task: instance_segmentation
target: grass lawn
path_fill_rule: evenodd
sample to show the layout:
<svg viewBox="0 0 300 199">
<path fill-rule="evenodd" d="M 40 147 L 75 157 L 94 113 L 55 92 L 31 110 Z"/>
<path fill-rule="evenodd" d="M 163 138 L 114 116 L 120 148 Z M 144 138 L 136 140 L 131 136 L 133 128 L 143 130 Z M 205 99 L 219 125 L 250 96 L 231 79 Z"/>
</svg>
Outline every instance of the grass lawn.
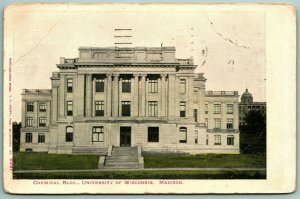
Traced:
<svg viewBox="0 0 300 199">
<path fill-rule="evenodd" d="M 54 173 L 15 173 L 14 176 L 15 179 L 266 179 L 266 171 L 100 171 L 98 172 L 90 172 Z"/>
<path fill-rule="evenodd" d="M 77 172 L 64 173 L 60 172 L 46 173 L 14 173 L 14 178 L 17 179 L 266 179 L 266 171 L 236 171 L 232 170 L 218 171 L 167 171 L 138 171 L 106 171 L 84 172 Z M 248 168 L 258 167 L 259 168 L 264 168 L 266 164 L 266 160 L 265 155 L 242 154 L 238 155 L 226 154 L 208 154 L 206 155 L 151 155 L 144 156 L 145 164 L 145 168 L 167 168 L 184 167 L 197 168 L 218 167 L 231 168 L 235 167 Z M 99 156 L 97 155 L 68 155 L 58 154 L 36 153 L 18 153 L 14 153 L 14 170 L 34 170 L 39 169 L 43 170 L 50 169 L 96 169 L 97 167 Z"/>
<path fill-rule="evenodd" d="M 145 168 L 184 168 L 182 167 L 191 168 L 199 168 L 197 167 L 206 168 L 210 168 L 208 167 L 214 168 L 218 167 L 229 168 L 237 167 L 244 168 L 266 168 L 266 158 L 265 154 L 204 154 L 202 155 L 150 155 L 144 156 Z"/>
<path fill-rule="evenodd" d="M 214 168 L 218 167 L 231 168 L 237 167 L 244 168 L 266 168 L 266 158 L 264 154 L 214 154 L 192 155 L 183 155 L 148 155 L 144 156 L 145 168 L 210 168 L 208 167 Z M 58 154 L 36 153 L 21 153 L 17 152 L 19 153 L 14 153 L 13 160 L 14 158 L 14 170 L 24 170 L 47 169 L 97 169 L 99 157 L 98 155 L 70 155 Z"/>
<path fill-rule="evenodd" d="M 17 152 L 13 154 L 13 162 L 14 170 L 27 170 L 50 169 L 96 169 L 98 164 L 99 156 L 97 155 L 73 155 L 55 154 L 39 153 L 35 152 L 31 153 L 23 153 Z"/>
</svg>

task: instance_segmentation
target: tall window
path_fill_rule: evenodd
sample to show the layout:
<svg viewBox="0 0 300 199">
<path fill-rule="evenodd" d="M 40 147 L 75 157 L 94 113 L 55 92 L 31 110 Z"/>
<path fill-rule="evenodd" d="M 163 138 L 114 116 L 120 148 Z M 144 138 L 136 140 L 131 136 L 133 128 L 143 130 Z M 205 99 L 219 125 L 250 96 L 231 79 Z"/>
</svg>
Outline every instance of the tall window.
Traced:
<svg viewBox="0 0 300 199">
<path fill-rule="evenodd" d="M 205 118 L 205 126 L 208 127 L 208 118 Z"/>
<path fill-rule="evenodd" d="M 198 131 L 195 131 L 195 144 L 198 144 Z"/>
<path fill-rule="evenodd" d="M 104 116 L 104 101 L 95 101 L 95 116 Z"/>
<path fill-rule="evenodd" d="M 102 126 L 98 126 L 100 127 L 93 127 L 93 129 L 92 133 L 93 133 L 92 137 L 92 141 L 95 142 L 103 142 L 104 140 L 104 131 Z"/>
<path fill-rule="evenodd" d="M 185 127 L 180 127 L 180 131 L 179 140 L 180 143 L 187 143 L 187 128 Z"/>
<path fill-rule="evenodd" d="M 41 127 L 45 127 L 46 125 L 46 117 L 39 117 L 39 126 Z"/>
<path fill-rule="evenodd" d="M 69 126 L 67 126 L 66 129 L 66 142 L 73 142 L 73 127 Z"/>
<path fill-rule="evenodd" d="M 34 110 L 34 103 L 32 102 L 27 102 L 27 112 L 33 112 Z"/>
<path fill-rule="evenodd" d="M 32 143 L 32 133 L 26 133 L 25 136 L 25 142 L 28 143 Z"/>
<path fill-rule="evenodd" d="M 221 119 L 219 118 L 215 118 L 214 121 L 214 128 L 217 129 L 221 129 Z"/>
<path fill-rule="evenodd" d="M 122 79 L 122 92 L 125 93 L 130 93 L 131 91 L 131 79 Z"/>
<path fill-rule="evenodd" d="M 194 121 L 197 122 L 198 122 L 198 113 L 197 109 L 194 109 L 193 114 L 194 112 Z"/>
<path fill-rule="evenodd" d="M 39 133 L 38 136 L 38 143 L 45 143 L 45 134 L 43 133 Z"/>
<path fill-rule="evenodd" d="M 205 114 L 208 114 L 208 104 L 205 104 Z"/>
<path fill-rule="evenodd" d="M 209 137 L 210 136 L 206 135 L 206 145 L 209 145 Z"/>
<path fill-rule="evenodd" d="M 131 102 L 129 101 L 122 101 L 122 116 L 128 116 L 132 115 L 130 114 L 131 110 Z"/>
<path fill-rule="evenodd" d="M 233 129 L 233 119 L 232 118 L 228 118 L 227 121 L 227 129 Z"/>
<path fill-rule="evenodd" d="M 158 80 L 156 79 L 149 79 L 148 82 L 148 89 L 149 93 L 157 93 L 158 91 Z"/>
<path fill-rule="evenodd" d="M 219 104 L 215 104 L 214 107 L 214 114 L 220 114 L 221 112 L 221 105 Z"/>
<path fill-rule="evenodd" d="M 32 127 L 33 125 L 33 117 L 26 117 L 26 127 Z"/>
<path fill-rule="evenodd" d="M 67 82 L 67 91 L 68 93 L 72 93 L 73 91 L 73 79 L 69 79 L 68 77 Z"/>
<path fill-rule="evenodd" d="M 184 79 L 180 79 L 180 93 L 184 94 L 185 92 L 186 94 L 186 80 Z"/>
<path fill-rule="evenodd" d="M 194 90 L 194 103 L 197 103 L 198 101 L 197 90 Z"/>
<path fill-rule="evenodd" d="M 186 103 L 184 102 L 180 102 L 180 117 L 186 117 Z"/>
<path fill-rule="evenodd" d="M 96 83 L 95 87 L 97 88 L 95 88 L 96 92 L 104 92 L 104 79 L 96 79 Z"/>
<path fill-rule="evenodd" d="M 39 103 L 39 112 L 46 112 L 46 103 Z"/>
<path fill-rule="evenodd" d="M 148 116 L 152 117 L 156 117 L 158 114 L 157 115 L 158 109 L 157 111 L 158 104 L 157 106 L 157 101 L 149 101 L 148 104 Z"/>
<path fill-rule="evenodd" d="M 234 145 L 234 136 L 232 135 L 228 135 L 227 138 L 227 145 Z"/>
<path fill-rule="evenodd" d="M 159 142 L 159 127 L 148 127 L 148 142 Z"/>
<path fill-rule="evenodd" d="M 233 104 L 227 104 L 227 114 L 233 114 Z"/>
<path fill-rule="evenodd" d="M 67 101 L 67 116 L 72 116 L 73 114 L 73 102 L 71 101 Z"/>
<path fill-rule="evenodd" d="M 221 145 L 221 135 L 214 135 L 214 145 Z"/>
</svg>

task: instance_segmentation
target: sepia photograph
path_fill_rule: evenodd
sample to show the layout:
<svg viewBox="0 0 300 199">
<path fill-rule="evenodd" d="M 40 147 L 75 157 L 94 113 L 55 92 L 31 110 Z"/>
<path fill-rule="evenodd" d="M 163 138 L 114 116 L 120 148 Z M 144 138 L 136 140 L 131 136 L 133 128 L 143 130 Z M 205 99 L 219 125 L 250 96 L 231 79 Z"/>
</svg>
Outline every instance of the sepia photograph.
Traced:
<svg viewBox="0 0 300 199">
<path fill-rule="evenodd" d="M 276 138 L 276 131 L 272 131 L 274 110 L 267 93 L 277 95 L 266 84 L 275 78 L 266 71 L 276 70 L 278 66 L 269 64 L 270 50 L 270 22 L 273 12 L 280 10 L 282 15 L 289 14 L 290 27 L 293 31 L 294 9 L 289 5 L 268 6 L 259 5 L 147 4 L 16 4 L 6 7 L 4 17 L 4 83 L 7 89 L 4 93 L 5 120 L 4 143 L 4 180 L 7 186 L 5 190 L 12 193 L 103 193 L 211 193 L 211 188 L 197 189 L 198 185 L 215 186 L 220 183 L 219 189 L 212 193 L 253 192 L 245 187 L 250 180 L 258 186 L 254 190 L 264 192 L 263 188 L 272 178 L 275 164 L 270 164 L 275 144 L 270 145 Z M 224 190 L 231 183 L 242 186 Z M 295 45 L 291 37 L 286 46 Z M 290 144 L 294 131 L 286 139 Z M 291 176 L 295 166 L 291 159 Z M 278 190 L 294 189 L 292 185 Z M 288 64 L 288 56 L 281 59 Z M 291 78 L 296 74 L 290 73 L 286 75 Z M 295 151 L 295 145 L 292 150 L 291 156 Z M 271 116 L 268 115 L 271 106 Z"/>
</svg>

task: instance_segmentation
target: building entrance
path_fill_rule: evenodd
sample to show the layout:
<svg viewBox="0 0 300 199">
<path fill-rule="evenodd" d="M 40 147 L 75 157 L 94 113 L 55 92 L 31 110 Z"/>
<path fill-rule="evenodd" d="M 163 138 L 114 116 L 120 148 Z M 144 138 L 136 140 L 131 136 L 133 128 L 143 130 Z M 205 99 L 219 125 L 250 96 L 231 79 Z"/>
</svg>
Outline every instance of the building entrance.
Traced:
<svg viewBox="0 0 300 199">
<path fill-rule="evenodd" d="M 120 147 L 131 147 L 131 127 L 120 127 Z"/>
</svg>

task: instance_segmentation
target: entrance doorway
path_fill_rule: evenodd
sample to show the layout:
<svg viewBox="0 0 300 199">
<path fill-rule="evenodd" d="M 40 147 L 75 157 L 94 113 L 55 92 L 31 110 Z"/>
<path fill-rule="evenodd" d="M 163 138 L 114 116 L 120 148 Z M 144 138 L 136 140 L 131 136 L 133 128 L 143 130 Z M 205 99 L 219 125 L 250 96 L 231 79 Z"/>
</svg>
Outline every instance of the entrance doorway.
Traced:
<svg viewBox="0 0 300 199">
<path fill-rule="evenodd" d="M 131 147 L 131 127 L 120 127 L 120 147 Z"/>
</svg>

